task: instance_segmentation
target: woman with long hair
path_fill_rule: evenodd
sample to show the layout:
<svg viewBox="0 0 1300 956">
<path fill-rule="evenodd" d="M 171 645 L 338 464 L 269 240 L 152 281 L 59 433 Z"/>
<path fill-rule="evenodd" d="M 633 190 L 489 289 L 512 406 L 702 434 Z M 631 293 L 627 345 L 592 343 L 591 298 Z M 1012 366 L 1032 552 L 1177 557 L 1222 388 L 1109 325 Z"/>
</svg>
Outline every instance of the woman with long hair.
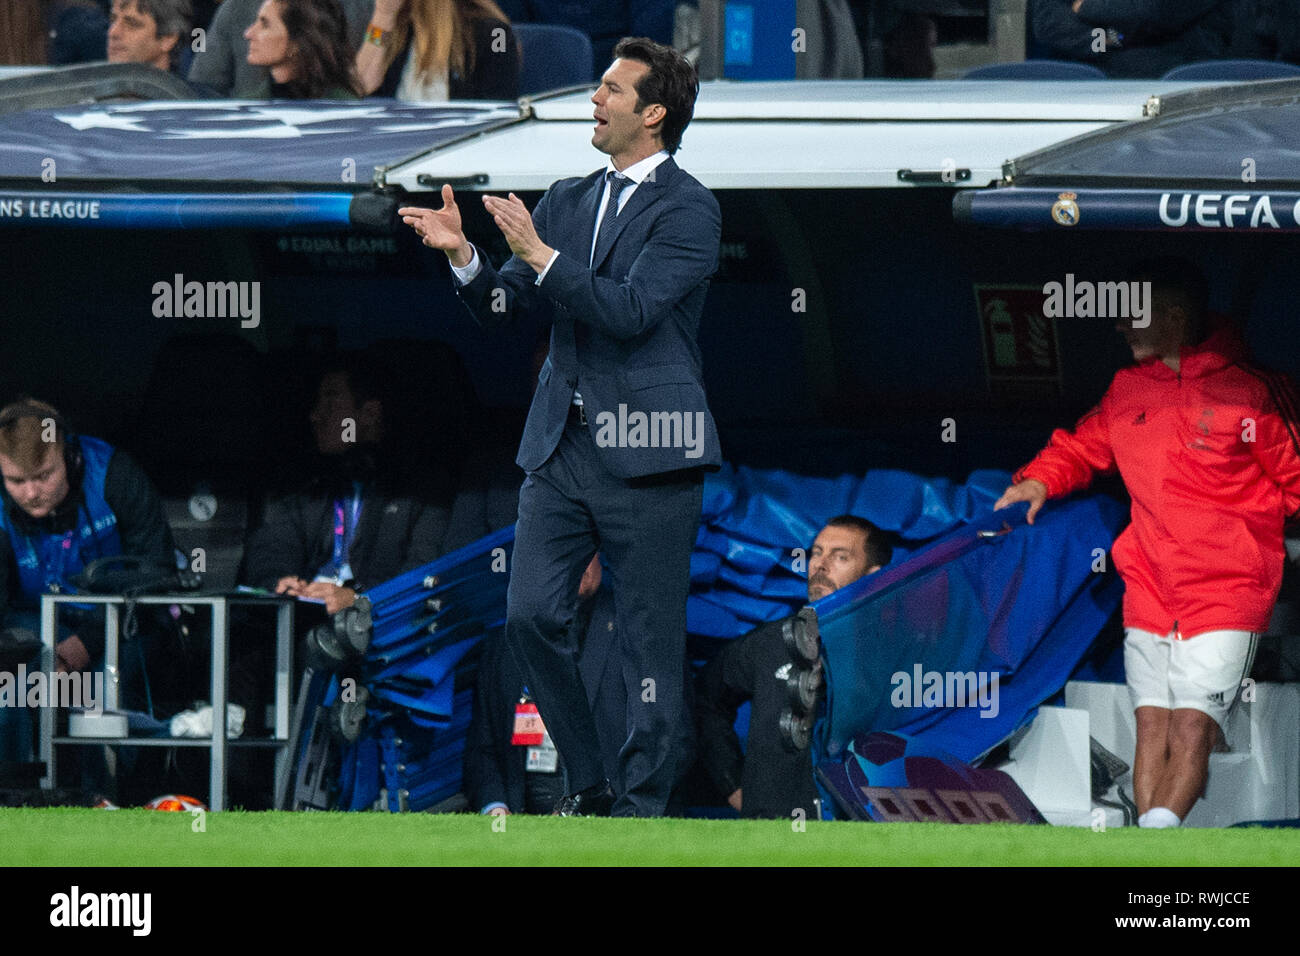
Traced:
<svg viewBox="0 0 1300 956">
<path fill-rule="evenodd" d="M 355 62 L 363 93 L 409 101 L 443 101 L 451 99 L 515 99 L 518 94 L 520 54 L 507 17 L 493 0 L 375 0 L 374 12 Z"/>
<path fill-rule="evenodd" d="M 353 68 L 352 52 L 347 41 L 345 16 L 336 0 L 265 0 L 254 23 L 244 32 L 249 44 L 248 63 L 269 68 L 269 75 L 256 86 L 236 91 L 236 97 L 251 99 L 354 99 L 358 97 L 358 88 Z"/>
</svg>

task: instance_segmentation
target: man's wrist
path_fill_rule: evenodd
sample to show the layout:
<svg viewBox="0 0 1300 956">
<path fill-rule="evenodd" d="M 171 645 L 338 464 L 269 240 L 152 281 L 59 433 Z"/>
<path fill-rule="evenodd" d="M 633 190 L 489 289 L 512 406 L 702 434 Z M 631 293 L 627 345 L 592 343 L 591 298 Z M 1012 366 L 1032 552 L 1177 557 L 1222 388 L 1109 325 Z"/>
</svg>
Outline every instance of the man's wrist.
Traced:
<svg viewBox="0 0 1300 956">
<path fill-rule="evenodd" d="M 538 247 L 527 255 L 524 261 L 540 275 L 546 271 L 557 250 L 539 242 Z"/>
<path fill-rule="evenodd" d="M 474 247 L 467 240 L 459 249 L 447 251 L 447 255 L 451 265 L 459 269 L 463 269 L 469 266 L 473 260 L 474 254 Z"/>
</svg>

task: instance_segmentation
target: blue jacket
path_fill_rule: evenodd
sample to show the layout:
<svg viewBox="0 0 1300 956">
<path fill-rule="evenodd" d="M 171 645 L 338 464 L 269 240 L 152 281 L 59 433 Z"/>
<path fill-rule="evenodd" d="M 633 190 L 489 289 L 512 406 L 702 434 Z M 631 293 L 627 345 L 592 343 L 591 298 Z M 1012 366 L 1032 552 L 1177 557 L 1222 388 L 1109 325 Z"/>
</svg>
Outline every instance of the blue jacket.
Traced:
<svg viewBox="0 0 1300 956">
<path fill-rule="evenodd" d="M 41 595 L 55 589 L 76 593 L 68 581 L 95 558 L 121 555 L 122 549 L 117 518 L 105 499 L 105 487 L 109 461 L 114 449 L 104 441 L 83 436 L 79 440 L 85 468 L 82 483 L 82 506 L 78 508 L 75 527 L 65 533 L 43 531 L 27 534 L 17 528 L 7 508 L 0 508 L 0 525 L 7 534 L 17 568 L 22 606 L 33 609 L 39 605 Z"/>
<path fill-rule="evenodd" d="M 553 319 L 549 355 L 542 368 L 516 461 L 526 472 L 539 468 L 555 449 L 565 428 L 575 390 L 579 392 L 603 462 L 612 474 L 627 479 L 697 467 L 718 468 L 722 460 L 715 424 L 707 406 L 697 336 L 710 276 L 717 270 L 720 239 L 720 211 L 712 193 L 668 158 L 632 193 L 588 263 L 605 170 L 553 183 L 532 214 L 540 239 L 559 253 L 539 287 L 533 268 L 514 256 L 497 272 L 479 250 L 482 270 L 457 292 L 480 324 L 490 327 L 509 321 L 518 309 L 550 308 Z"/>
<path fill-rule="evenodd" d="M 51 66 L 58 66 L 106 60 L 107 33 L 109 24 L 108 19 L 103 10 L 95 6 L 63 2 L 55 2 L 47 5 L 45 13 L 50 37 L 48 42 L 47 61 Z"/>
</svg>

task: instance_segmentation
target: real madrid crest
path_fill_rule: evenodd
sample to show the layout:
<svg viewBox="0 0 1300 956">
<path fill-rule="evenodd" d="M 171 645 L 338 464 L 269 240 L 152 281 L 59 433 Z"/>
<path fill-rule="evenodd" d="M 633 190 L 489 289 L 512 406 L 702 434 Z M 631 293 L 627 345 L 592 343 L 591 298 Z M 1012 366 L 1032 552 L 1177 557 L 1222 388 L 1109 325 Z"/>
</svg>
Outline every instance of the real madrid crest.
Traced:
<svg viewBox="0 0 1300 956">
<path fill-rule="evenodd" d="M 1051 206 L 1051 216 L 1056 223 L 1063 226 L 1075 226 L 1079 220 L 1080 210 L 1076 201 L 1077 195 L 1071 192 L 1064 192 L 1059 195 L 1058 200 Z"/>
</svg>

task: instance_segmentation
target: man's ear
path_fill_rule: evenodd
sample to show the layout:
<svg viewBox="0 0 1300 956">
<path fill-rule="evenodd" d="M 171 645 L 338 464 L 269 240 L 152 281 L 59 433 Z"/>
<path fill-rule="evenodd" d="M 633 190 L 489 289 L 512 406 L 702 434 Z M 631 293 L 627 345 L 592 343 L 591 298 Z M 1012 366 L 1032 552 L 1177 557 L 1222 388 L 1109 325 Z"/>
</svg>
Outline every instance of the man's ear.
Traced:
<svg viewBox="0 0 1300 956">
<path fill-rule="evenodd" d="M 165 45 L 166 52 L 170 55 L 175 49 L 180 40 L 180 34 L 176 34 L 166 38 L 168 42 Z"/>
<path fill-rule="evenodd" d="M 666 108 L 661 104 L 655 103 L 647 106 L 643 112 L 643 121 L 646 126 L 658 132 L 667 114 Z"/>
</svg>

